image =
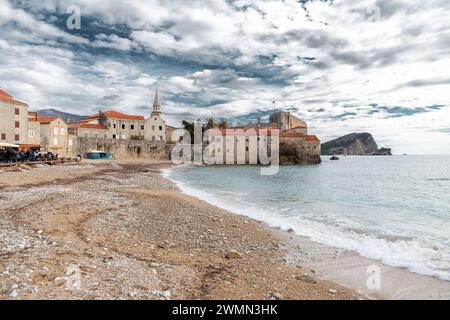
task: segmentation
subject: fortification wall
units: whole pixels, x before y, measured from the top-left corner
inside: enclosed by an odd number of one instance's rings
[[[89,151],[98,150],[110,153],[113,159],[121,160],[142,158],[143,159],[166,159],[166,147],[164,142],[155,141],[135,140],[103,139],[105,138],[91,138],[77,137],[73,143],[73,156],[80,155],[84,157]]]

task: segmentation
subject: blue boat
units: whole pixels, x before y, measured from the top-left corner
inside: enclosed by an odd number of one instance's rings
[[[99,151],[95,150],[87,153],[86,156],[87,159],[96,160],[109,159],[110,156],[109,153],[103,152],[105,151]]]

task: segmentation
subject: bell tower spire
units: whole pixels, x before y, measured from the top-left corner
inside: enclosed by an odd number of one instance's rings
[[[151,116],[160,116],[161,112],[161,108],[159,94],[157,89],[156,92],[153,105],[153,110],[151,114]]]

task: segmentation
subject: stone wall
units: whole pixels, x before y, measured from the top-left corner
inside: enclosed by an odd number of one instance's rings
[[[311,142],[296,138],[280,138],[280,164],[317,164],[321,163],[320,150],[320,142]]]
[[[86,138],[79,137],[74,140],[72,148],[72,152],[74,156],[79,155],[85,157],[86,153],[93,150],[100,150],[109,153],[113,159],[121,160],[142,158],[143,159],[166,159],[166,147],[164,143],[159,141],[131,140]]]

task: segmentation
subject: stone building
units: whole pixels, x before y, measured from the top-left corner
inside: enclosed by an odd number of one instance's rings
[[[208,143],[204,153],[206,157],[204,159],[207,164],[257,164],[264,162],[260,158],[260,148],[262,145],[265,149],[263,154],[269,157],[271,156],[271,152],[272,134],[278,134],[278,130],[255,129],[251,128],[246,130],[242,129],[212,129],[208,130],[206,138]],[[210,163],[208,163],[207,157],[211,158]]]
[[[40,124],[38,120],[38,114],[35,112],[28,112],[28,123],[27,138],[26,145],[22,146],[22,149],[32,149],[36,150],[40,149],[41,143]]]
[[[166,142],[166,122],[162,119],[161,114],[161,107],[159,95],[158,90],[156,92],[153,105],[153,109],[151,114],[149,118],[145,120],[145,128],[144,132],[145,140],[152,141],[157,141]]]
[[[80,124],[101,125],[107,129],[107,138],[113,139],[132,140],[140,140],[144,139],[144,124],[145,120],[143,116],[133,115],[129,115],[113,110],[109,110],[107,111],[101,111],[97,114],[89,116],[77,122],[72,123],[73,125]],[[80,130],[84,133],[85,130]]]
[[[0,89],[0,142],[22,145],[27,143],[28,117],[28,105],[25,103],[15,99],[4,90]]]
[[[68,126],[62,118],[56,117],[50,117],[44,116],[37,114],[37,120],[40,125],[41,147],[45,150],[59,155],[60,156],[66,156],[67,151],[68,147]]]
[[[312,164],[321,162],[320,153],[320,141],[317,136],[308,134],[308,126],[304,121],[294,116],[288,112],[278,112],[269,117],[269,123],[260,123],[260,121],[245,126],[245,130],[235,130],[216,130],[211,132],[212,136],[208,138],[212,157],[216,159],[216,164],[232,163],[236,164],[261,163],[259,158],[260,152],[260,141],[264,141],[267,149],[263,151],[267,156],[271,157],[271,143],[273,139],[273,134],[278,134],[279,142],[279,158],[281,164]]]
[[[307,123],[302,120],[296,117],[289,112],[279,112],[272,114],[269,118],[269,123],[275,124],[280,131],[289,131],[293,130],[297,132],[301,132],[307,135]]]
[[[78,122],[74,123],[69,123],[68,126],[68,130],[69,134],[75,136],[75,137],[92,138],[108,138],[108,129],[104,126],[100,124],[85,123],[81,122]]]

